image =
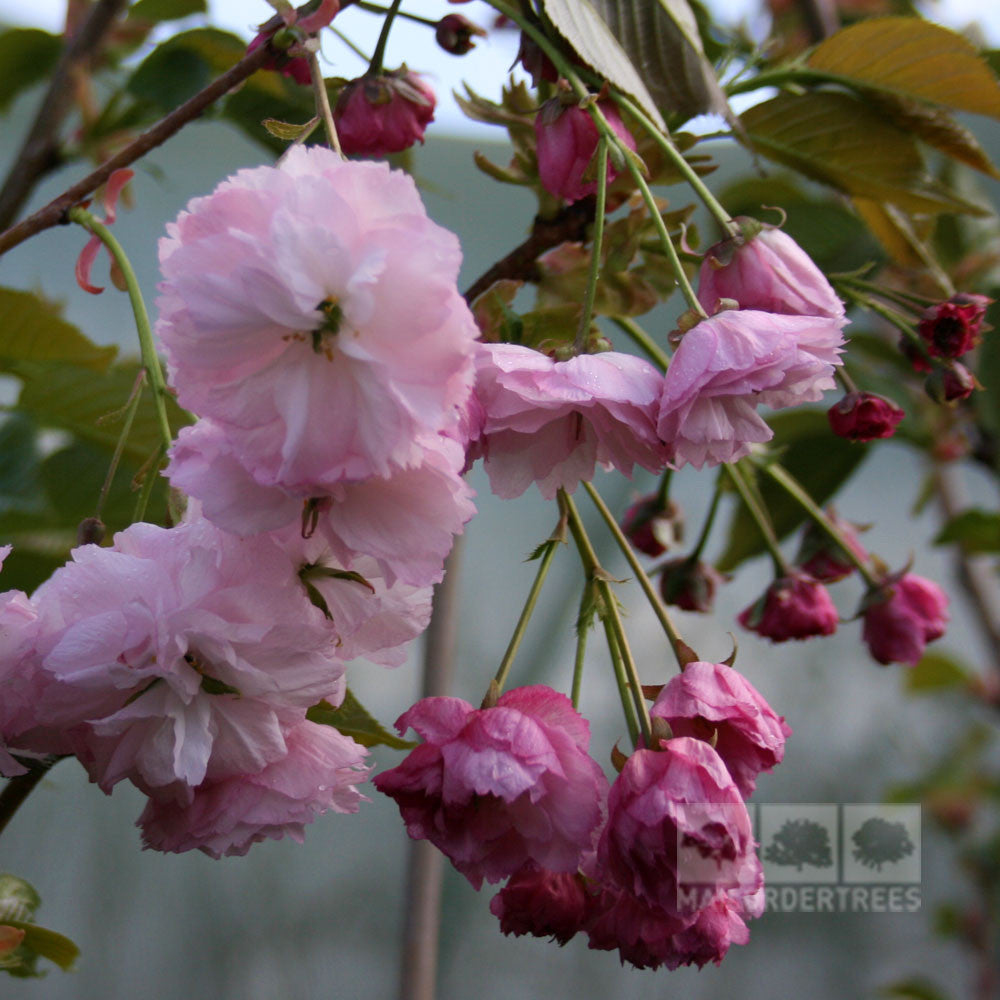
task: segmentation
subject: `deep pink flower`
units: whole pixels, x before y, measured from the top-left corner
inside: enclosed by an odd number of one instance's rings
[[[807,574],[793,570],[791,575],[775,580],[761,598],[742,612],[738,618],[741,625],[775,642],[833,634],[839,621],[838,612],[825,587]]]
[[[276,58],[270,58],[263,64],[262,68],[277,71],[303,86],[310,86],[312,82],[311,69],[307,58],[289,54]],[[264,44],[273,36],[274,32],[262,30],[252,39],[247,48],[247,54],[254,51]]]
[[[918,331],[931,357],[958,358],[974,348],[981,338],[983,319],[992,300],[982,295],[960,293],[925,310],[918,326]]]
[[[597,848],[598,870],[604,883],[672,916],[692,917],[719,892],[755,893],[762,883],[761,868],[755,854],[750,819],[742,797],[719,754],[706,741],[683,736],[661,742],[662,750],[639,749],[629,757],[608,795],[608,819]]]
[[[506,935],[548,937],[563,945],[585,927],[591,907],[591,896],[578,872],[550,872],[529,861],[513,874],[506,885],[490,902],[490,910],[499,919],[501,931]]]
[[[138,821],[145,847],[176,853],[198,848],[216,859],[224,855],[244,855],[255,842],[288,836],[301,844],[304,836],[303,827],[325,812],[356,813],[363,797],[354,786],[366,780],[367,769],[363,762],[368,751],[333,728],[302,721],[283,734],[287,753],[255,773],[236,775],[196,787],[189,802],[179,803],[175,798],[151,798]]]
[[[716,244],[707,251],[700,271],[698,299],[711,316],[721,299],[735,300],[741,309],[793,315],[824,317],[845,324],[845,310],[843,304],[824,275],[800,246],[780,229],[765,226],[748,238],[742,236]],[[751,224],[751,231],[761,226],[754,220],[742,220]]]
[[[560,362],[531,349],[511,344],[480,344],[477,359],[476,395],[484,415],[481,436],[473,445],[473,456],[482,454],[493,492],[504,498],[518,497],[535,481],[544,498],[552,499],[560,487],[572,492],[580,482],[592,479],[597,462],[630,476],[634,463],[655,472],[665,467],[668,452],[655,431],[655,415],[663,378],[652,365],[634,356],[613,352],[579,356]]]
[[[747,799],[754,792],[757,774],[770,770],[783,760],[785,740],[792,733],[791,729],[741,673],[726,665],[697,661],[688,664],[663,687],[650,711],[650,716],[667,719],[675,736],[687,736],[714,741],[714,746],[741,794]]]
[[[685,557],[665,562],[660,568],[660,593],[665,603],[689,611],[709,613],[712,609],[717,588],[729,578],[708,564]]]
[[[870,392],[850,392],[828,410],[828,417],[831,429],[836,435],[853,441],[864,442],[891,437],[895,432],[897,426],[905,416],[905,411],[890,399]]]
[[[202,519],[167,530],[139,522],[116,535],[113,548],[85,545],[33,595],[39,618],[38,657],[49,679],[36,713],[50,725],[64,725],[83,764],[105,792],[126,777],[145,790],[187,802],[196,786],[240,774],[253,774],[286,755],[284,730],[303,718],[308,707],[325,698],[336,704],[342,699],[344,664],[337,656],[335,633],[320,611],[311,604],[288,556],[267,538],[244,542],[224,534]]]
[[[398,580],[419,588],[441,580],[444,560],[465,523],[474,515],[473,492],[461,476],[465,450],[455,441],[439,435],[412,442],[422,460],[410,468],[393,468],[389,475],[350,481],[310,483],[295,490],[268,482],[266,475],[257,477],[241,464],[229,433],[214,421],[204,420],[181,430],[170,452],[171,462],[166,472],[174,485],[202,502],[204,516],[226,530],[243,536],[288,528],[311,535],[319,534],[342,565],[350,565],[358,556],[375,558],[388,585]]]
[[[374,785],[397,802],[411,839],[430,839],[478,890],[484,879],[494,883],[514,873],[529,860],[552,872],[575,872],[600,818],[607,783],[599,766],[588,756],[589,726],[565,696],[541,685],[514,689],[502,695],[495,707],[478,710],[459,698],[424,698],[402,715],[395,725],[401,733],[411,726],[424,740],[400,765],[375,777]]]
[[[223,426],[235,457],[256,482],[307,495],[327,493],[331,483],[389,474],[424,461],[420,438],[455,429],[472,388],[475,322],[455,284],[461,255],[456,237],[429,220],[411,178],[382,164],[344,161],[328,149],[295,147],[278,166],[243,170],[221,184],[210,196],[193,200],[160,242],[162,281],[157,330],[169,359],[171,379],[181,405]]]
[[[868,645],[872,656],[883,665],[893,662],[915,665],[923,656],[926,644],[943,636],[949,619],[947,594],[933,581],[907,573],[887,581],[880,590],[865,599],[863,638]]]
[[[821,583],[830,583],[843,579],[851,574],[856,567],[845,550],[811,520],[804,531],[796,560],[799,569]],[[855,526],[840,517],[831,508],[826,515],[855,556],[863,562],[868,560],[868,553],[861,544]]]
[[[436,100],[433,90],[416,74],[403,67],[397,71],[365,75],[348,83],[340,93],[333,113],[341,147],[346,154],[365,156],[381,156],[401,151],[423,140],[426,127],[433,119]]]
[[[672,501],[667,501],[666,506],[658,493],[653,493],[639,499],[627,509],[621,521],[621,529],[633,547],[651,557],[657,557],[679,542],[682,529],[682,521],[677,506]]]
[[[535,117],[535,128],[539,176],[543,185],[549,192],[570,202],[574,202],[597,191],[597,179],[585,179],[597,151],[599,133],[589,112],[575,104],[564,105],[554,97],[545,103]],[[609,101],[600,101],[597,105],[613,130],[632,151],[636,148],[634,140],[622,121],[613,103]],[[608,184],[615,180],[618,173],[609,160],[607,174]],[[597,172],[591,169],[592,176]]]
[[[118,200],[124,188],[134,175],[132,169],[120,168],[111,173],[105,185],[103,200],[105,216],[102,223],[106,226],[110,226],[116,221]],[[92,235],[79,255],[75,267],[75,276],[77,283],[81,289],[95,295],[103,292],[104,288],[90,285],[90,274],[92,266],[104,244],[97,235]]]
[[[705,966],[709,961],[719,964],[732,944],[745,945],[750,937],[744,918],[760,916],[761,909],[754,895],[741,896],[718,893],[691,917],[679,917],[643,902],[623,892],[606,889],[592,906],[595,913],[588,928],[591,949],[618,950],[622,961],[641,969],[676,968],[686,965]]]
[[[666,373],[657,427],[660,437],[673,446],[675,465],[693,464],[697,467],[734,461],[748,453],[752,444],[769,441],[774,434],[756,410],[758,404],[777,409],[820,399],[825,390],[834,387],[833,369],[842,362],[839,357],[843,340],[840,321],[822,317],[781,315],[751,310],[727,310],[700,322],[684,334]]]

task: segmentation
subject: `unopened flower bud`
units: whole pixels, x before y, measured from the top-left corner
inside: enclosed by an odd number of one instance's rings
[[[986,309],[992,300],[983,295],[965,294],[960,293],[925,310],[918,328],[918,332],[932,357],[959,358],[977,345],[981,337]]]
[[[334,110],[334,117],[342,149],[347,154],[373,156],[399,152],[423,140],[426,125],[433,119],[436,100],[433,92],[418,76],[404,67],[391,73],[367,74],[348,83],[341,92]]]
[[[963,365],[955,361],[949,369],[941,370],[936,370],[925,380],[925,390],[930,398],[939,404],[951,404],[956,403],[969,397],[978,385],[972,373]]]
[[[311,72],[308,59],[287,55],[265,61],[263,68],[277,71],[304,86],[311,86]],[[248,54],[266,43],[270,39],[273,48],[283,52],[301,41],[301,33],[294,29],[283,27],[272,35],[266,31],[261,31],[249,44],[247,50]]]
[[[737,619],[741,625],[775,642],[834,634],[839,618],[837,610],[824,586],[807,574],[796,572],[776,580],[759,600],[742,612]]]
[[[915,665],[923,656],[926,644],[942,636],[949,618],[947,609],[948,598],[941,588],[931,580],[907,573],[887,580],[879,590],[869,593],[863,603],[864,624],[863,637],[873,657],[882,664],[893,662]]]
[[[88,517],[81,521],[77,529],[77,545],[96,544],[100,544],[105,537],[106,529],[104,522],[99,517]]]
[[[592,164],[596,154],[599,138],[599,132],[589,112],[575,104],[567,106],[554,97],[542,106],[535,119],[539,176],[543,185],[549,192],[570,202],[574,202],[597,191],[598,185],[597,179],[585,179],[589,173],[593,176]],[[630,149],[635,150],[635,142],[611,102],[601,101],[598,106],[611,127]],[[612,183],[619,173],[609,158],[607,173],[607,182]]]
[[[932,367],[924,351],[906,335],[902,335],[899,340],[898,344],[898,348],[900,352],[910,363],[913,370],[918,373],[927,373],[932,371]]]
[[[804,532],[796,561],[800,569],[822,583],[829,583],[843,579],[853,572],[855,565],[843,547],[836,542],[814,522],[809,522]],[[864,561],[868,559],[868,553],[860,543],[854,525],[838,516],[832,510],[827,512],[828,518],[857,558]]]
[[[699,561],[692,562],[688,557],[667,562],[662,568],[660,583],[660,593],[665,603],[685,610],[707,613],[712,611],[717,586],[729,579],[710,565]]]
[[[475,47],[474,36],[486,37],[487,31],[472,22],[461,14],[448,14],[437,23],[435,30],[435,36],[439,46],[447,52],[454,55],[464,55]]]
[[[626,512],[621,523],[622,530],[634,548],[652,557],[659,556],[678,543],[683,535],[683,523],[679,507],[673,501],[667,501],[666,507],[658,494],[649,494],[635,502]]]
[[[520,42],[520,46],[517,57],[524,69],[532,78],[532,83],[536,88],[542,80],[554,83],[558,80],[559,75],[554,65],[537,43],[522,32]]]
[[[905,417],[905,411],[891,400],[870,392],[850,392],[828,410],[828,417],[831,428],[836,435],[853,441],[864,442],[891,437],[900,421]]]

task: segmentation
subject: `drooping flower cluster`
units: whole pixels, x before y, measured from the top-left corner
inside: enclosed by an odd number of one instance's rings
[[[411,837],[434,842],[473,885],[510,879],[490,905],[505,933],[551,936],[562,944],[582,931],[595,949],[619,949],[622,959],[644,969],[719,961],[731,944],[747,941],[746,920],[762,912],[762,880],[744,797],[752,792],[757,775],[780,762],[789,729],[745,679],[724,664],[693,663],[663,688],[651,713],[669,721],[677,737],[631,754],[611,788],[588,754],[589,726],[564,696],[540,686],[510,690],[491,706],[478,709],[455,698],[425,698],[398,720],[400,733],[412,726],[425,740],[400,765],[375,777],[375,786],[396,800]]]

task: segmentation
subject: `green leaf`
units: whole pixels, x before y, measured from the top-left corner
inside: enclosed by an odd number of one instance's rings
[[[157,23],[180,19],[198,13],[206,13],[208,8],[205,0],[137,0],[129,10],[127,20]]]
[[[174,36],[157,46],[135,70],[126,85],[127,92],[133,97],[150,103],[164,111],[172,110],[202,89],[237,62],[246,51],[246,43],[235,35],[212,28],[198,28]]]
[[[963,36],[951,30],[916,17],[887,17],[866,20],[843,29],[816,47],[806,61],[810,68],[840,77],[848,85],[860,84],[897,94],[902,97],[925,101],[951,108],[1000,118],[1000,85],[974,46]]]
[[[222,116],[238,127],[252,140],[279,154],[287,149],[287,140],[278,137],[264,124],[265,120],[288,122],[310,119],[315,113],[315,109],[311,89],[297,84],[275,71],[259,71],[242,87],[230,94],[222,106]],[[320,131],[313,134],[318,137],[323,136]],[[331,90],[329,80],[326,89]]]
[[[988,309],[986,320],[995,328],[986,334],[978,349],[977,376],[984,387],[984,391],[974,393],[972,400],[975,406],[978,420],[995,435],[1000,439],[1000,333],[997,328],[1000,323],[1000,286],[995,286],[987,290],[994,302]],[[996,465],[1000,472],[1000,449],[997,449]]]
[[[635,65],[610,28],[589,0],[544,0],[544,11],[552,23],[586,64],[620,90],[634,98],[642,107],[646,114],[662,129],[666,127],[654,100]]]
[[[26,950],[31,957],[38,956],[48,959],[57,965],[64,971],[70,971],[80,952],[79,947],[68,938],[58,933],[31,923],[10,920],[5,923],[25,932],[25,936],[17,951]]]
[[[814,92],[800,95],[781,94],[748,110],[742,117],[750,144],[763,154],[811,178],[855,196],[893,203],[903,210],[917,213],[958,212],[984,214],[986,210],[955,195],[928,175],[915,137],[898,129],[865,102],[843,93]]]
[[[302,124],[287,123],[274,118],[265,118],[261,123],[268,133],[279,139],[287,141],[294,141],[303,136],[307,136],[319,125],[319,119],[315,117]]]
[[[925,693],[929,691],[935,692],[947,688],[966,686],[971,676],[968,670],[956,661],[945,655],[937,653],[931,653],[926,655],[913,667],[903,673],[906,691],[910,693]]]
[[[705,55],[696,17],[686,0],[593,0],[594,6],[644,80],[653,99],[661,111],[688,118],[711,111],[731,119],[732,114],[715,72]]]
[[[138,362],[124,361],[110,366],[106,372],[97,373],[72,365],[20,363],[13,372],[25,381],[15,409],[31,416],[41,426],[64,429],[107,450],[113,450],[120,436],[122,411],[133,389],[139,370]],[[141,465],[158,449],[160,438],[151,392],[147,387],[143,392],[123,454]],[[173,432],[190,422],[190,417],[168,398],[167,413]]]
[[[33,424],[24,417],[13,415],[0,423],[0,512],[16,509],[31,509],[38,506],[38,477],[39,455],[36,443],[36,430]],[[2,541],[10,541],[4,536]]]
[[[61,318],[59,307],[35,294],[8,288],[0,287],[0,313],[3,317],[3,323],[0,327],[0,369],[6,369],[7,361],[61,362],[105,370],[118,352],[115,346],[100,347],[92,342],[76,327]]]
[[[947,523],[935,538],[933,544],[942,545],[958,543],[966,553],[1000,552],[1000,513],[979,509],[969,509],[959,514]]]
[[[57,36],[36,28],[13,28],[0,32],[0,66],[4,67],[0,79],[0,111],[4,111],[18,94],[35,83],[48,77],[57,63],[62,47],[62,40]]]
[[[332,726],[340,732],[366,747],[382,745],[401,750],[412,749],[416,743],[399,738],[387,730],[372,716],[348,689],[341,705],[335,708],[324,700],[308,710],[306,716],[309,721],[319,724]]]
[[[805,409],[785,412],[771,417],[768,422],[776,434],[770,446],[778,455],[782,464],[819,505],[827,502],[851,476],[866,456],[867,449],[832,435],[825,412]],[[728,546],[716,565],[720,571],[729,572],[744,561],[765,551],[764,538],[741,502],[735,510],[730,524]],[[772,520],[779,540],[787,536],[806,520],[807,516],[801,506],[766,475],[759,477],[759,492]]]
[[[947,995],[942,992],[931,982],[923,978],[911,978],[894,983],[881,988],[880,992],[884,997],[903,998],[907,1000],[947,1000]]]

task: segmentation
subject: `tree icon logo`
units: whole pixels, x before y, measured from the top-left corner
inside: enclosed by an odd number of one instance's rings
[[[867,867],[881,872],[883,864],[894,864],[913,854],[916,848],[903,822],[891,822],[875,815],[865,821],[853,834],[851,838],[855,846],[852,852],[854,859]]]
[[[804,865],[823,868],[833,867],[833,860],[828,829],[822,824],[810,818],[787,819],[772,838],[771,842],[763,852],[764,859],[776,865],[792,867],[801,872]]]

